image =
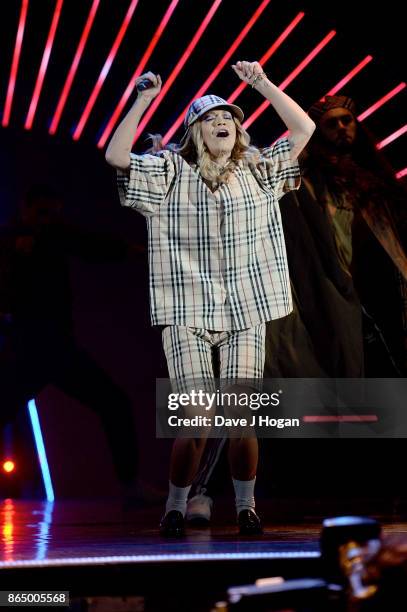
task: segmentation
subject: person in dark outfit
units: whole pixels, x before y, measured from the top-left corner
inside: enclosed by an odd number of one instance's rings
[[[363,125],[357,119],[355,103],[345,96],[326,96],[325,100],[315,103],[308,112],[317,124],[317,130],[307,149],[304,161],[304,185],[302,193],[298,196],[300,206],[303,211],[309,200],[323,217],[330,230],[324,233],[333,237],[336,258],[321,257],[321,262],[336,261],[351,280],[361,306],[363,326],[363,350],[365,375],[369,377],[404,376],[407,371],[407,233],[406,194],[386,161],[378,152],[373,140]]]
[[[0,230],[0,335],[2,339],[0,346],[0,384],[1,402],[0,421],[2,425],[12,422],[30,399],[34,398],[50,382],[67,394],[92,409],[99,417],[110,447],[117,477],[124,489],[129,489],[135,484],[137,473],[137,447],[130,399],[110,378],[84,349],[79,346],[74,338],[72,314],[72,299],[69,274],[69,256],[73,255],[92,262],[124,260],[129,253],[129,245],[121,239],[86,231],[62,221],[62,202],[54,192],[46,187],[39,186],[32,189],[25,198],[18,221]]]
[[[265,377],[328,377],[335,378],[364,376],[364,368],[361,309],[351,278],[341,267],[337,259],[335,245],[328,222],[309,196],[304,187],[298,197],[285,197],[281,205],[281,210],[289,260],[290,277],[294,296],[294,311],[283,325],[269,325],[266,332],[267,353],[265,367]]]

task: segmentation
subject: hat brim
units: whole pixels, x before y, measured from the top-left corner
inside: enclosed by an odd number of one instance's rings
[[[230,110],[238,119],[241,123],[244,119],[244,114],[241,108],[236,105],[227,103],[219,103],[215,103],[205,106],[201,111],[187,127],[188,129],[192,125],[201,117],[209,111],[216,108],[226,108]]]
[[[206,106],[194,119],[188,126],[185,126],[186,130],[179,143],[183,143],[187,136],[189,128],[201,117],[209,111],[215,108],[226,108],[230,110],[236,116],[240,123],[242,123],[244,119],[244,114],[242,110],[239,106],[232,104],[226,103],[213,103],[213,104]]]

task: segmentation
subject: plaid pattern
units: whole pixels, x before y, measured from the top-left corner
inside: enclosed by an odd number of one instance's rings
[[[205,95],[205,96],[198,98],[192,102],[186,114],[184,121],[184,127],[187,128],[191,126],[195,121],[205,113],[213,108],[228,107],[232,113],[236,115],[240,122],[244,120],[244,115],[242,109],[236,105],[230,104],[227,101],[220,97],[215,95]]]
[[[198,170],[189,165],[182,157],[170,151],[163,151],[158,155],[132,155],[130,172],[118,171],[118,185],[121,204],[135,209],[146,217],[149,238],[150,302],[152,325],[181,325],[214,330],[235,330],[252,328],[259,323],[286,316],[292,311],[292,305],[285,245],[278,200],[285,191],[298,188],[300,183],[300,173],[297,161],[291,161],[289,140],[282,138],[263,151],[263,157],[258,165],[249,167],[238,166],[227,184],[221,184],[213,194],[201,178]]]
[[[199,328],[180,326],[167,326],[162,333],[163,348],[166,356],[169,374],[174,392],[188,392],[191,388],[215,391],[215,382],[213,368],[213,349],[217,349],[219,360],[219,377],[224,388],[226,384],[240,383],[253,388],[261,388],[265,357],[265,324],[263,323],[246,330],[217,332]]]

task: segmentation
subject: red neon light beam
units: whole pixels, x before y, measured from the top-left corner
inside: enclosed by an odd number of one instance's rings
[[[406,124],[400,128],[378,143],[377,142],[376,147],[377,149],[381,149],[388,145],[395,140],[400,137],[407,132],[407,124]]]
[[[24,126],[27,130],[31,129],[34,119],[46,73],[53,44],[63,4],[63,0],[56,0],[56,3],[54,13],[51,24],[38,75],[29,109]]]
[[[303,18],[305,14],[302,12],[300,12],[270,47],[264,55],[260,58],[259,63],[263,66],[277,50],[293,30]],[[247,87],[247,83],[242,81],[238,86],[227,99],[229,103],[233,103],[243,90]]]
[[[317,56],[336,34],[335,30],[331,30],[320,42],[304,59],[286,78],[278,87],[283,90],[300,74],[313,59]],[[269,107],[270,103],[268,100],[265,100],[242,125],[246,129]]]
[[[98,148],[102,148],[105,144],[130,96],[132,95],[136,84],[136,80],[142,73],[146,65],[161,37],[179,1],[180,0],[172,0],[164,15],[162,20],[152,38],[145,52],[132,76],[130,81],[119,102],[105,128],[97,144]]]
[[[406,82],[402,82],[377,101],[358,116],[358,121],[362,121],[372,114],[382,106],[396,95],[402,91],[406,86]]]
[[[368,422],[378,422],[378,418],[377,415],[337,415],[339,416],[327,415],[323,416],[319,415],[311,415],[305,416],[301,420],[305,423],[349,423]]]
[[[396,95],[402,91],[403,91],[406,86],[406,82],[402,82],[386,94],[364,111],[357,117],[359,121],[362,121],[372,114],[386,103]],[[352,74],[351,78],[357,74],[354,69],[344,77],[340,83],[347,79],[346,82],[347,83],[351,80],[346,78]],[[335,94],[339,90],[336,85],[331,91],[324,95],[333,95],[329,93],[335,90]],[[288,135],[288,131],[287,131],[279,137],[282,137]],[[325,96],[321,98],[322,101]]]
[[[333,95],[339,91],[343,87],[361,71],[373,58],[373,57],[369,55],[358,64],[347,74],[319,100],[323,101],[326,95]],[[281,138],[288,135],[290,131],[286,130],[280,137]]]
[[[73,139],[78,140],[81,135],[96,101],[105,80],[109,72],[116,55],[127,30],[139,0],[131,0],[129,7],[105,62],[99,75],[95,86],[82,114],[82,115],[73,133]]]
[[[263,66],[266,61],[270,58],[299,22],[304,17],[304,13],[299,13],[297,16],[289,25],[278,38],[271,46],[267,52],[263,55],[259,61],[259,63]],[[245,82],[241,82],[228,98],[228,102],[233,103],[240,93],[244,90],[247,85]],[[288,131],[284,134],[284,135],[288,134]]]
[[[400,179],[407,175],[407,167],[403,169],[396,173],[396,178],[399,179]]]
[[[23,40],[25,26],[29,0],[22,0],[21,8],[17,32],[15,45],[9,81],[7,91],[4,111],[2,121],[2,126],[7,127],[9,123],[12,105],[19,62]]]
[[[68,96],[75,76],[91,29],[101,0],[93,0],[91,8],[83,31],[71,66],[69,71],[51,123],[49,130],[49,134],[55,134]]]
[[[175,67],[166,81],[159,95],[156,97],[141,121],[137,130],[133,143],[134,144],[140,136],[159,105],[167,93],[193,51],[220,5],[222,0],[215,0],[212,5],[209,11],[196,32],[188,46]]]
[[[373,60],[373,56],[368,55],[356,66],[336,84],[332,89],[328,91],[325,95],[334,95],[340,90],[355,76],[369,63]]]
[[[197,98],[203,95],[210,85],[216,78],[224,67],[230,58],[254,25],[270,2],[270,0],[263,0],[248,22],[229,48],[220,61],[199,89],[168,131],[163,138],[163,143],[166,144],[181,124],[188,108],[193,99]]]

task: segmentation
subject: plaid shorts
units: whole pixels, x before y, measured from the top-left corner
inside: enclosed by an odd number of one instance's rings
[[[219,379],[223,388],[230,385],[238,384],[257,389],[261,388],[265,357],[265,323],[261,323],[252,328],[233,331],[215,331],[185,326],[171,325],[162,330],[163,346],[167,361],[168,369],[173,391],[180,392],[187,392],[194,387],[201,386],[212,391],[215,389],[215,376],[212,358],[218,356],[219,366]]]

